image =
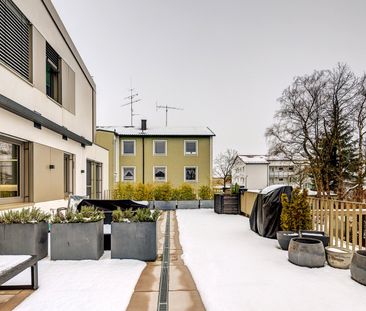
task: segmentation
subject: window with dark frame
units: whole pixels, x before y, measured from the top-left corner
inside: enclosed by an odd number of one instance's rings
[[[46,94],[50,97],[56,101],[61,104],[61,66],[61,61],[60,57],[56,51],[46,42]]]
[[[31,80],[31,72],[30,68],[31,64],[30,60],[31,56],[31,25],[29,21],[11,0],[0,0],[0,60],[16,72],[29,81]]]
[[[186,167],[185,170],[185,181],[196,181],[197,179],[197,173],[196,175],[197,168],[195,167]]]
[[[21,176],[20,172],[21,168],[21,156],[20,158],[21,150],[21,145],[16,144],[6,140],[0,139],[0,199],[5,198],[10,198],[19,197],[20,195]]]

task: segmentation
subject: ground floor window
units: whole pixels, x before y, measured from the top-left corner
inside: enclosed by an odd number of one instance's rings
[[[185,167],[184,170],[184,180],[187,181],[197,181],[197,167]]]
[[[5,138],[0,138],[0,201],[5,201],[6,199],[17,198],[21,198],[22,184],[23,179],[21,173],[23,165],[22,164],[22,154],[23,148],[22,144]]]
[[[102,199],[102,170],[103,168],[102,163],[96,162],[91,160],[87,160],[86,181],[87,194],[89,198],[98,199]]]
[[[122,167],[122,181],[129,181],[134,182],[135,180],[135,167]]]
[[[154,181],[167,181],[167,170],[166,166],[163,166],[159,167],[154,167]]]
[[[74,168],[73,155],[69,154],[64,154],[64,190],[65,196],[67,196],[71,194],[73,194],[74,172]]]

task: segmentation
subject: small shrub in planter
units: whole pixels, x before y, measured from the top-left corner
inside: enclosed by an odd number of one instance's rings
[[[282,249],[287,250],[291,239],[298,236],[298,230],[310,230],[312,227],[312,222],[311,215],[310,206],[307,200],[307,191],[305,188],[302,192],[299,188],[294,189],[290,198],[285,194],[281,195],[282,210],[280,218],[281,220],[281,227],[283,231],[277,231],[277,238]]]
[[[36,255],[40,260],[48,255],[48,221],[50,214],[44,212],[37,208],[24,208],[19,211],[8,210],[0,214],[0,255]]]
[[[131,209],[123,211],[119,209],[114,211],[113,210],[112,219],[113,219],[111,227],[111,258],[126,259],[134,259],[148,261],[152,261],[156,259],[157,255],[157,245],[156,222],[160,215],[160,211],[156,210],[152,211],[148,209],[138,209],[134,211]]]
[[[172,193],[173,189],[171,185],[168,183],[161,183],[163,184],[159,184],[155,185],[153,190],[154,200],[161,201],[168,201],[172,199]]]
[[[60,212],[53,216],[51,220],[51,260],[74,260],[91,259],[98,260],[102,255],[104,251],[104,242],[103,225],[104,213],[90,206],[82,206],[80,212],[69,209],[64,212]]]
[[[198,195],[201,200],[212,200],[213,198],[213,193],[212,189],[208,186],[206,185],[204,185],[200,187],[198,191]]]

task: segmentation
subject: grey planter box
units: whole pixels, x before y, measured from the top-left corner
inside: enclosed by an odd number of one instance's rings
[[[214,200],[200,200],[200,208],[214,208]]]
[[[88,259],[97,260],[103,255],[104,249],[103,219],[97,222],[85,223],[76,223],[54,224],[51,225],[51,260],[81,260]]]
[[[155,209],[164,210],[175,210],[177,205],[177,201],[173,200],[175,201],[154,201],[154,205]]]
[[[36,255],[39,260],[47,256],[48,254],[48,223],[42,222],[43,223],[27,224],[0,224],[0,255]]]
[[[177,201],[177,209],[198,209],[199,207],[199,201],[197,200],[185,200],[183,201]]]
[[[118,223],[112,222],[111,233],[111,258],[126,259],[135,259],[145,261],[154,261],[157,257],[157,235],[156,231],[157,229],[156,222],[126,223]]]

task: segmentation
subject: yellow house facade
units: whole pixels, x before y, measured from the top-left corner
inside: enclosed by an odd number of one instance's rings
[[[169,182],[172,186],[177,187],[184,183],[190,183],[196,190],[203,185],[211,185],[212,171],[212,159],[213,137],[216,135],[208,128],[196,127],[186,128],[168,127],[156,128],[147,128],[143,122],[142,127],[97,127],[96,140],[98,144],[109,150],[109,172],[110,186],[118,182],[143,183],[160,183]]]

